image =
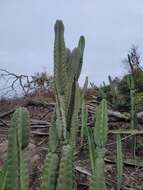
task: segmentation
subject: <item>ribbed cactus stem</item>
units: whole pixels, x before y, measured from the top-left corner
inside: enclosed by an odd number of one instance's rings
[[[56,190],[57,179],[58,175],[59,159],[58,155],[55,153],[48,153],[43,169],[42,182],[41,190]]]
[[[56,98],[58,111],[61,122],[61,131],[62,129],[61,136],[62,134],[61,138],[65,139],[67,134],[66,133],[67,124],[66,117],[66,111],[65,104],[66,106],[65,99],[65,88],[67,80],[66,73],[66,52],[64,38],[64,26],[61,20],[57,20],[55,26],[55,35],[54,54],[54,79]]]
[[[130,125],[131,129],[136,129],[137,127],[137,116],[135,102],[135,83],[133,75],[130,74],[129,76],[128,74],[127,81],[130,92],[130,109],[131,107],[130,114]],[[135,157],[136,147],[136,136],[133,136],[132,138],[131,149],[132,147],[133,157]]]
[[[117,190],[118,190],[122,189],[123,177],[123,160],[122,145],[121,138],[119,134],[117,136]]]
[[[95,157],[95,161],[94,158],[91,154],[92,161],[91,159],[91,162],[92,170],[94,169],[92,176],[91,184],[89,189],[92,190],[96,189],[105,190],[106,188],[104,172],[104,163],[105,147],[104,149],[107,140],[108,128],[108,124],[107,107],[107,102],[104,98],[97,109],[96,114],[96,120],[94,130],[94,141],[96,145],[96,149],[95,152],[96,156]],[[93,163],[94,160],[95,163]]]
[[[54,73],[55,87],[60,94],[63,95],[65,90],[66,78],[66,63],[65,65],[66,59],[66,54],[64,38],[64,26],[61,20],[57,20],[55,26],[55,36],[54,53]]]
[[[23,118],[24,114],[26,117],[25,112],[27,115],[27,111],[25,109],[21,108],[18,108],[13,115],[12,122],[12,126],[9,130],[8,147],[8,153],[6,165],[7,165],[7,171],[6,186],[6,190],[28,190],[28,177],[27,164],[24,157],[22,149],[23,145],[27,145],[28,142],[26,141],[25,137],[27,137],[27,135],[24,135],[25,130],[23,130],[24,125],[23,124]]]
[[[49,151],[53,153],[57,151],[58,146],[59,142],[59,138],[61,135],[58,136],[58,134],[59,128],[58,130],[57,125],[56,121],[57,121],[56,111],[54,111],[54,114],[52,120],[52,125],[49,129]],[[60,127],[59,125],[58,127]]]
[[[0,190],[5,190],[6,181],[7,173],[7,168],[5,167],[2,168],[4,169],[0,169]]]
[[[71,125],[70,136],[70,144],[73,148],[74,149],[75,149],[76,143],[76,139],[79,125],[78,116],[79,111],[80,107],[80,90],[78,84],[76,84],[75,97],[74,104],[74,108],[71,121]]]
[[[95,142],[97,146],[102,148],[103,147],[105,146],[107,140],[108,126],[108,122],[107,107],[107,102],[104,98],[101,103],[97,109],[96,114],[96,120],[94,130],[94,136]]]
[[[29,144],[30,138],[30,115],[27,109],[23,107],[21,107],[17,109],[16,110],[13,116],[12,123],[12,127],[16,127],[20,129],[21,137],[22,148],[24,148]]]
[[[73,154],[75,149],[76,143],[76,137],[78,129],[79,124],[78,123],[78,115],[80,107],[80,97],[81,93],[78,84],[78,80],[81,70],[83,60],[83,55],[85,43],[84,37],[81,37],[77,48],[74,48],[72,52],[65,46],[64,35],[64,26],[61,20],[57,20],[55,26],[55,32],[54,55],[54,82],[56,101],[56,105],[53,119],[52,126],[49,131],[49,151],[47,159],[44,168],[42,183],[42,190],[76,190],[75,179],[74,175]]]
[[[79,42],[78,47],[80,50],[80,60],[78,65],[77,78],[78,79],[80,75],[83,62],[83,57],[85,46],[85,40],[84,36],[81,36]]]
[[[81,142],[83,143],[84,138],[87,137],[86,131],[87,133],[87,127],[88,113],[86,106],[85,97],[87,91],[88,83],[88,77],[86,77],[82,91],[81,96],[81,119],[82,123],[81,130]]]
[[[102,149],[98,149],[97,147],[96,152],[97,156],[95,162],[95,170],[94,175],[92,175],[91,183],[90,186],[89,190],[97,190],[95,189],[99,190],[98,189],[102,190],[106,190],[105,178],[104,173],[105,172],[104,169],[104,156],[105,152],[104,148]]]
[[[75,185],[73,169],[73,151],[71,146],[69,145],[65,145],[67,146],[63,146],[62,155],[61,162],[60,160],[59,176],[58,178],[56,190],[75,190]]]

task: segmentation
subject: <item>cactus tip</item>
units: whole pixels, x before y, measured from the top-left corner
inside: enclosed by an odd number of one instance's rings
[[[55,27],[54,28],[56,32],[59,28],[59,30],[63,30],[64,32],[64,25],[62,21],[63,20],[56,20]]]

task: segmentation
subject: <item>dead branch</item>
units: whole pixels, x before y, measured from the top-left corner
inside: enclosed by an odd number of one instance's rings
[[[33,75],[35,76],[30,76],[22,74],[16,74],[8,71],[4,69],[0,69],[0,80],[2,87],[0,88],[0,92],[4,93],[0,95],[5,96],[7,96],[10,92],[14,92],[14,94],[19,95],[17,94],[22,94],[27,95],[31,92],[44,92],[47,90],[52,90],[52,84],[53,78],[46,73],[47,72],[37,73]]]
[[[17,90],[16,90],[18,86],[19,86],[24,93],[24,95],[28,94],[28,93],[30,89],[25,86],[25,84],[29,84],[30,82],[30,76],[21,74],[19,75],[8,71],[4,69],[0,69],[0,80],[3,80],[4,86],[7,86],[2,88],[1,87],[0,91],[4,91],[3,96],[7,95],[9,92],[14,91],[17,95]]]

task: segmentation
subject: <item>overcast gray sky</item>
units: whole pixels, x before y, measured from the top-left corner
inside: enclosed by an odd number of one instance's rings
[[[35,72],[42,71],[45,66],[49,73],[52,73],[53,67],[53,48],[54,34],[53,27],[56,19],[62,19],[65,25],[65,37],[67,46],[71,48],[75,47],[78,41],[80,35],[85,35],[86,41],[86,45],[82,75],[80,80],[82,81],[87,74],[89,76],[89,80],[98,84],[107,79],[108,75],[114,76],[116,75],[120,76],[124,72],[122,62],[128,50],[133,43],[139,46],[140,53],[143,54],[143,0],[50,0],[0,0],[0,68],[6,69],[12,72],[27,74],[32,74]]]

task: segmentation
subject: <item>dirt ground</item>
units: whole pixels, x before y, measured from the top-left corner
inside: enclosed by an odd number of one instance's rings
[[[18,98],[20,99],[6,100],[2,100],[0,103],[0,168],[4,163],[7,152],[7,141],[8,129],[10,126],[10,121],[11,115],[16,107],[21,106],[25,106],[29,110],[31,117],[31,141],[29,145],[26,149],[26,155],[28,160],[29,168],[29,177],[30,175],[29,188],[31,190],[40,190],[40,184],[41,172],[44,160],[48,151],[48,129],[50,125],[51,118],[53,109],[53,104],[50,103],[50,107],[48,104],[49,103],[33,105],[29,103],[29,99],[25,98]],[[130,140],[129,135],[122,135],[123,142],[124,164],[124,189],[143,190],[143,136],[137,136],[136,161],[133,160],[132,152],[130,150]],[[87,148],[88,146],[85,141],[82,145],[79,143],[78,147],[75,154],[76,156],[75,169],[76,167],[76,177],[78,188],[78,190],[84,190],[88,189],[89,182],[91,174]],[[116,185],[116,136],[113,134],[108,136],[108,141],[106,146],[105,167],[106,181],[109,189]],[[124,129],[129,127],[129,123],[124,121],[119,120],[109,121],[109,129],[117,129],[121,128]],[[139,123],[139,128],[143,131],[143,123]],[[91,119],[92,120],[94,116],[90,115]],[[78,141],[80,142],[80,138],[78,136]],[[92,123],[90,127],[92,127]]]

